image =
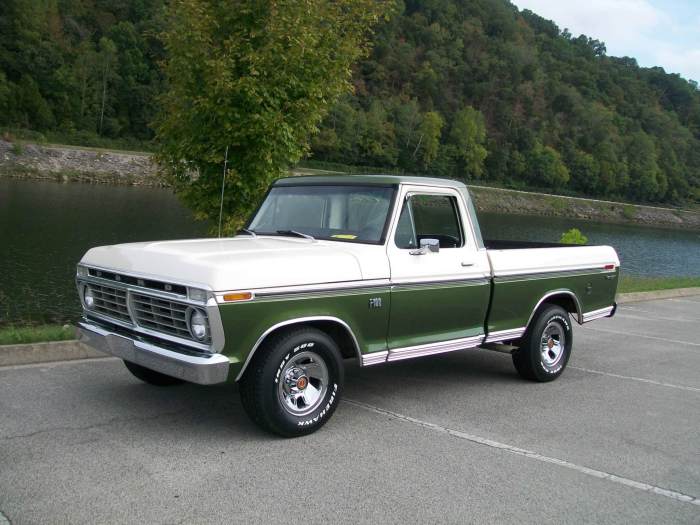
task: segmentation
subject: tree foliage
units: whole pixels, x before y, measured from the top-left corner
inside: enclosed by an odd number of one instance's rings
[[[604,43],[583,35],[576,37],[530,11],[520,11],[506,0],[403,0],[398,14],[378,28],[372,53],[358,67],[355,76],[356,94],[344,98],[325,120],[312,149],[315,159],[371,166],[379,165],[406,171],[472,180],[479,178],[515,187],[530,187],[633,200],[677,203],[698,198],[700,184],[700,95],[697,84],[657,68],[640,68],[634,59],[607,57]],[[330,131],[338,131],[338,108],[342,108],[344,129],[355,129],[369,111],[386,119],[374,124],[379,128],[393,130],[381,146],[394,154],[387,158],[367,153],[356,145],[369,132],[336,134],[333,143],[321,143]],[[414,155],[422,117],[429,112],[439,116],[444,123],[434,155]]]
[[[230,0],[176,0],[170,5],[166,31],[161,35],[167,52],[164,68],[168,88],[161,97],[162,112],[156,122],[160,162],[166,169],[177,193],[203,218],[216,219],[226,152],[228,148],[224,209],[229,227],[240,226],[272,180],[283,175],[308,152],[309,139],[332,103],[341,95],[351,90],[351,65],[366,51],[368,31],[378,19],[384,6],[374,0],[306,0],[242,1],[232,10]],[[378,108],[379,114],[368,113],[369,126],[378,133],[377,143],[381,145],[383,132],[376,127],[385,117]]]
[[[36,131],[55,131],[86,138],[99,135],[115,138],[127,137],[139,140],[149,140],[153,134],[147,124],[152,120],[155,95],[162,90],[162,77],[157,66],[163,48],[154,36],[161,22],[161,11],[165,0],[115,0],[108,2],[100,0],[3,0],[0,4],[0,110],[0,126],[30,129]]]
[[[191,3],[201,20],[183,20],[172,14],[185,8],[176,0],[1,0],[0,5],[0,126],[63,133],[79,141],[95,136],[150,141],[158,96],[165,91],[164,46],[158,37],[172,21],[195,39],[177,45],[186,55],[167,63],[166,75],[183,95],[196,94],[198,81],[202,92],[219,94],[228,102],[211,106],[192,123],[192,136],[215,124],[216,129],[237,125],[234,117],[253,134],[268,130],[271,143],[301,144],[286,161],[307,153],[304,145],[312,133],[311,157],[321,160],[496,183],[516,187],[538,187],[616,199],[676,203],[700,199],[700,94],[697,84],[658,68],[640,68],[633,57],[608,57],[604,43],[585,35],[575,36],[528,10],[520,11],[507,0],[394,0],[398,7],[390,10],[385,2],[279,2],[245,0]],[[347,39],[339,49],[344,65],[348,54],[360,59],[352,69],[353,94],[339,88],[333,79],[320,73],[334,56],[314,53],[315,46],[330,53],[341,37]],[[363,58],[353,43],[361,24],[371,25],[363,10],[390,15],[375,28],[371,53]],[[330,108],[314,136],[318,113],[312,111],[307,120],[300,97],[327,107],[338,93],[344,93]],[[261,111],[259,122],[232,111],[227,93],[240,93],[239,105],[252,101],[251,111]],[[222,160],[224,141],[215,133],[205,161],[216,165]],[[264,159],[271,167],[286,156],[274,147]],[[255,82],[266,83],[280,80],[280,87],[253,93]],[[235,160],[248,142],[230,143]],[[176,61],[185,73],[182,79],[170,73]],[[348,67],[337,69],[342,84],[347,82]],[[290,72],[303,62],[296,85]],[[291,129],[291,115],[302,120]],[[171,19],[164,16],[166,5],[171,7]],[[278,33],[265,36],[267,26]],[[289,31],[286,43],[278,34]],[[280,17],[263,16],[264,9]],[[201,136],[182,140],[207,140]]]

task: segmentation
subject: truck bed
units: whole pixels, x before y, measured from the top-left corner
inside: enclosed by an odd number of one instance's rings
[[[487,240],[485,244],[491,268],[493,283],[492,300],[487,322],[489,333],[516,333],[524,331],[541,298],[552,294],[571,298],[571,302],[565,305],[573,314],[577,321],[582,322],[604,309],[612,309],[619,276],[619,260],[614,248],[606,246],[571,245],[523,241]]]

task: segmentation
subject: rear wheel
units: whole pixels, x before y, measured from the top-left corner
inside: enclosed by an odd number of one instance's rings
[[[285,437],[295,437],[312,433],[325,424],[334,412],[341,395],[344,375],[341,355],[336,343],[325,333],[312,327],[282,333],[269,339],[256,353],[240,384],[241,397],[244,408],[253,421],[266,430]]]
[[[123,360],[126,367],[134,376],[142,381],[155,386],[170,386],[185,383],[182,379],[177,378],[160,373],[129,361]]]
[[[523,339],[521,345],[512,356],[515,367],[521,377],[541,382],[552,381],[562,374],[568,362],[573,344],[573,333],[569,315],[561,306],[549,305],[540,310]]]

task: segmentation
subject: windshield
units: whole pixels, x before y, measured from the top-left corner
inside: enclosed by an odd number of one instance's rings
[[[321,186],[302,185],[273,187],[257,213],[247,227],[257,234],[305,234],[321,239],[368,243],[381,243],[394,190],[392,187],[374,186]]]

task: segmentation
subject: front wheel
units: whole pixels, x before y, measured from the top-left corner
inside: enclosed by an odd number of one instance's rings
[[[539,314],[527,331],[521,345],[512,357],[516,369],[521,377],[532,380],[542,382],[552,381],[562,374],[568,362],[573,344],[573,333],[569,315],[562,307],[554,305],[550,305],[541,310]]]
[[[296,437],[312,433],[325,424],[334,412],[340,399],[344,376],[341,354],[336,343],[325,332],[312,328],[303,328],[272,336],[256,353],[240,384],[240,391],[243,406],[250,418],[264,429],[285,437]]]

